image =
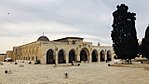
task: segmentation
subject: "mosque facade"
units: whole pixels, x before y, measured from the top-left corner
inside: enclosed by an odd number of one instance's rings
[[[11,52],[9,51],[10,57],[15,61],[22,61],[26,62],[30,61],[32,63],[50,64],[64,64],[64,63],[68,64],[74,62],[88,62],[90,63],[95,62],[99,62],[112,61],[114,56],[113,48],[110,46],[100,46],[99,44],[96,46],[92,45],[92,42],[86,42],[82,40],[85,38],[75,37],[67,37],[51,41],[47,37],[43,35],[38,38],[37,41],[32,42],[30,43],[15,47],[13,47],[13,51]]]

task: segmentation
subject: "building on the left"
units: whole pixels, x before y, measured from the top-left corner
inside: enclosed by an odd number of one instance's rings
[[[6,54],[0,54],[0,61],[4,61],[6,58]]]
[[[16,61],[14,60],[15,56],[14,58],[14,52],[10,50],[5,52],[7,53],[6,54],[2,53],[4,54],[0,54],[0,61]]]

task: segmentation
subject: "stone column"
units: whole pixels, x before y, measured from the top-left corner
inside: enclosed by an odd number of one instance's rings
[[[114,61],[114,57],[115,55],[113,51],[111,54],[111,61]]]
[[[69,64],[69,56],[70,55],[66,54],[66,64]]]
[[[75,55],[77,56],[77,61],[80,61],[80,55],[79,54]]]
[[[105,61],[104,59],[105,63],[107,59],[107,50],[105,48],[104,53]]]
[[[98,54],[98,62],[100,62],[100,54]]]
[[[92,63],[92,55],[90,54],[88,59],[89,63]]]
[[[105,51],[105,62],[107,59],[107,53]]]
[[[55,65],[59,64],[58,63],[58,52],[56,50],[55,55]]]

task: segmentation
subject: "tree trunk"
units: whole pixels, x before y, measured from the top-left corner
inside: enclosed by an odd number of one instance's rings
[[[132,60],[130,58],[129,60],[129,64],[132,64]]]

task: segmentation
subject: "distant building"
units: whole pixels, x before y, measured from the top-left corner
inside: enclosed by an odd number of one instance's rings
[[[43,64],[52,64],[71,63],[72,61],[76,62],[81,61],[79,62],[83,61],[91,63],[92,62],[100,62],[109,61],[113,60],[114,52],[113,53],[113,48],[110,46],[103,46],[97,45],[99,46],[94,46],[93,47],[92,42],[84,42],[83,39],[85,38],[75,37],[68,37],[59,39],[52,41],[50,41],[47,37],[43,35],[38,38],[37,41],[30,43],[19,46],[13,48],[13,55],[11,56],[14,61],[31,61],[32,63],[39,62]]]
[[[14,57],[15,59],[13,51],[9,51],[11,50],[7,51],[6,52],[6,56],[5,61],[10,61],[15,60]]]
[[[0,61],[4,61],[6,57],[6,54],[0,54]]]

